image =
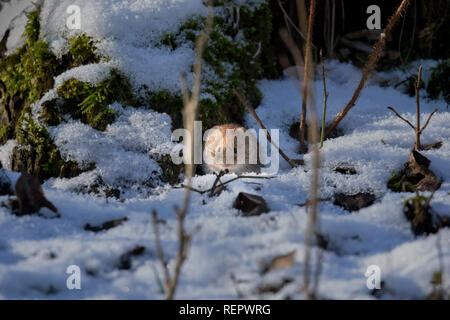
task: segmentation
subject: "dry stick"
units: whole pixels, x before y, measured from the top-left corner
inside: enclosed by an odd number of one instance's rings
[[[217,175],[216,173],[216,178],[211,189],[210,194],[209,196],[211,197],[215,194],[216,188],[217,188],[223,186],[223,184],[220,180],[220,179],[223,175],[227,174],[230,171],[227,169],[225,170],[220,170],[220,171]],[[217,187],[217,183],[220,181],[220,182],[222,184]]]
[[[420,91],[421,78],[422,70],[422,65],[420,65],[418,71],[418,76],[415,85],[416,105],[416,119],[415,140],[415,147],[416,151],[421,149],[420,136]]]
[[[323,142],[325,137],[325,123],[326,111],[328,95],[329,95],[327,91],[326,90],[326,85],[325,72],[324,63],[322,55],[322,50],[320,50],[320,54],[322,69],[323,88],[324,94],[323,109],[322,118],[321,131],[320,144],[320,148],[324,147],[323,146]]]
[[[387,40],[390,40],[392,32],[399,19],[406,10],[409,4],[410,0],[402,0],[396,11],[393,16],[389,19],[387,26],[384,32],[380,34],[379,38],[377,42],[374,47],[373,52],[370,56],[368,61],[365,67],[359,84],[350,100],[347,104],[336,117],[328,128],[325,135],[327,138],[331,133],[350,110],[355,106],[356,102],[359,97],[369,75],[371,71],[372,71],[382,52],[385,47]]]
[[[155,244],[157,256],[163,268],[165,281],[165,287],[167,288],[169,285],[171,281],[170,274],[168,269],[167,262],[165,259],[160,240],[160,235],[158,225],[158,221],[157,214],[156,210],[152,210],[152,219],[153,229],[155,237]]]
[[[270,177],[262,176],[238,176],[236,177],[231,179],[225,182],[218,186],[224,186],[229,183],[230,183],[239,179],[272,179],[276,177],[272,176],[268,176]],[[200,194],[204,194],[213,190],[214,186],[212,188],[205,190],[200,190],[187,185],[181,184],[181,188],[190,189],[188,190],[196,192]]]
[[[316,0],[311,0],[310,5],[308,24],[307,40],[306,44],[305,55],[305,66],[303,75],[302,96],[302,108],[300,122],[299,126],[300,136],[300,153],[306,153],[308,148],[305,143],[305,131],[306,121],[307,107],[308,87],[308,83],[310,79],[310,75],[313,73],[313,69],[307,69],[312,67],[312,64],[308,61],[312,59],[311,47],[315,12]],[[300,80],[300,74],[299,77]]]
[[[400,119],[404,121],[414,130],[416,129],[409,121],[401,116],[393,107],[389,106],[387,108],[394,112],[396,116],[400,118]]]
[[[306,93],[310,95],[310,119],[308,129],[308,135],[311,139],[310,141],[313,148],[312,153],[312,168],[310,192],[309,198],[311,199],[308,204],[307,208],[308,212],[309,220],[307,225],[305,241],[305,251],[303,275],[304,284],[302,290],[311,299],[316,297],[315,291],[310,291],[309,285],[310,277],[310,267],[309,263],[310,257],[310,252],[312,241],[312,237],[317,234],[317,230],[319,229],[318,216],[318,199],[319,177],[319,167],[320,157],[318,143],[318,134],[317,117],[314,106],[313,91],[309,88]],[[300,51],[286,32],[280,32],[295,61],[300,61]],[[308,81],[313,81],[314,73],[312,72],[314,68],[308,64],[313,64],[311,57],[311,50],[306,50],[305,69],[311,72],[304,78]],[[312,0],[310,8],[310,18],[315,5],[315,0]],[[312,25],[310,19],[310,27],[308,32],[312,32]],[[317,263],[317,268],[319,268],[318,264],[322,262],[320,259]],[[313,290],[317,289],[316,284]],[[297,66],[297,71],[299,71],[298,64]],[[315,273],[318,277],[319,272]],[[317,278],[315,284],[319,281]],[[298,76],[301,77],[300,71]],[[311,45],[307,43],[307,47]]]
[[[232,89],[234,93],[245,107],[247,108],[248,112],[252,115],[259,125],[265,132],[267,138],[271,143],[278,151],[283,158],[290,164],[292,168],[296,167],[295,163],[287,156],[275,142],[273,142],[271,137],[268,131],[258,116],[255,111],[251,106],[249,102],[242,97],[237,90],[233,88],[234,89]]]
[[[191,96],[189,97],[186,88],[186,80],[184,75],[182,75],[182,89],[184,108],[182,112],[183,116],[184,127],[190,134],[193,138],[194,123],[197,111],[200,90],[202,57],[207,40],[212,30],[213,18],[212,6],[208,5],[208,15],[206,21],[204,33],[196,40],[196,59],[194,65],[194,82]],[[192,234],[187,234],[184,228],[184,223],[189,203],[191,190],[187,187],[182,208],[175,207],[174,209],[177,216],[178,226],[177,224],[178,247],[173,276],[171,277],[164,259],[161,246],[158,239],[156,243],[157,251],[161,251],[158,255],[160,261],[163,267],[165,275],[166,291],[166,300],[173,300],[177,287],[182,266],[187,257],[187,253],[191,242]],[[191,139],[190,144],[186,146],[185,155],[187,155],[185,159],[189,159],[185,165],[185,175],[188,182],[188,187],[191,186],[193,171],[193,139]],[[154,211],[154,216],[156,216],[156,211]],[[154,225],[156,220],[153,219]]]
[[[430,114],[423,127],[420,129],[420,92],[419,94],[420,89],[422,69],[422,66],[419,66],[417,79],[415,84],[416,106],[416,126],[412,125],[413,124],[404,118],[392,107],[388,106],[388,109],[392,111],[398,117],[405,122],[414,130],[415,134],[415,138],[414,149],[417,150],[422,150],[422,146],[420,140],[420,135],[428,125],[430,120],[433,115],[438,109],[434,109]]]

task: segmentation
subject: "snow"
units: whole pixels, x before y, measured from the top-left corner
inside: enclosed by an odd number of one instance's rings
[[[72,179],[51,178],[42,185],[47,197],[60,211],[61,219],[45,219],[36,215],[15,217],[7,207],[0,206],[0,299],[163,299],[156,279],[164,275],[155,250],[151,210],[156,209],[163,222],[159,224],[161,240],[170,269],[174,267],[177,243],[175,206],[181,206],[185,190],[165,184],[145,185],[161,171],[154,156],[169,153],[175,145],[171,140],[171,120],[168,115],[143,108],[134,108],[114,103],[109,107],[116,111],[118,118],[102,133],[74,119],[48,130],[64,158],[78,161],[87,171]],[[365,271],[371,265],[379,265],[386,287],[382,299],[423,299],[432,291],[431,280],[433,273],[439,270],[438,241],[442,249],[444,286],[450,292],[450,229],[442,229],[438,234],[415,237],[402,211],[402,203],[411,193],[393,193],[385,187],[391,172],[402,168],[414,143],[413,130],[386,108],[389,104],[412,122],[415,117],[415,99],[392,87],[381,87],[374,77],[370,80],[355,106],[342,121],[343,136],[326,141],[321,151],[320,198],[330,197],[336,192],[372,192],[378,198],[372,206],[350,213],[328,201],[320,203],[320,231],[329,239],[330,247],[323,254],[323,264],[318,293],[319,298],[342,299],[374,299],[366,285]],[[176,297],[180,299],[237,299],[238,295],[231,275],[238,279],[238,288],[245,298],[277,299],[306,297],[298,292],[302,282],[305,232],[308,220],[305,208],[297,205],[307,200],[310,182],[310,154],[305,154],[306,166],[292,169],[284,160],[280,160],[280,169],[273,179],[239,179],[227,185],[227,189],[215,198],[193,192],[186,222],[187,231],[196,230],[188,258],[183,268]],[[204,14],[204,6],[198,0],[136,1],[56,1],[45,1],[41,17],[44,22],[42,35],[57,53],[64,53],[64,40],[75,34],[85,33],[101,40],[100,49],[111,54],[112,61],[70,69],[55,79],[55,86],[34,107],[33,113],[38,114],[40,104],[56,97],[56,90],[63,81],[72,77],[95,84],[102,80],[110,68],[115,66],[133,78],[134,84],[147,84],[152,88],[179,91],[179,71],[187,71],[193,60],[193,50],[182,46],[171,52],[153,46],[152,42],[166,32],[171,32],[192,15]],[[264,96],[256,111],[267,128],[280,130],[280,146],[291,158],[301,158],[296,152],[299,143],[288,135],[289,126],[300,117],[301,99],[298,82],[286,79],[263,80],[258,84]],[[450,114],[444,100],[429,101],[422,90],[421,109],[422,124],[435,107],[439,109],[422,135],[422,143],[443,142],[441,149],[422,151],[431,161],[431,168],[443,182],[430,204],[442,216],[450,216]],[[346,63],[327,61],[327,89],[329,93],[326,119],[329,123],[349,100],[361,77],[361,71]],[[265,199],[271,212],[257,217],[244,218],[231,205],[240,191],[258,194]],[[292,268],[260,274],[261,262],[296,249],[295,264]],[[121,200],[86,194],[84,190],[100,178],[121,191]],[[82,30],[68,30],[65,26],[65,10],[69,4],[83,4]],[[146,246],[145,254],[133,258],[131,270],[117,269],[121,255],[137,245]],[[424,80],[435,61],[421,61],[414,63],[409,71],[397,70],[376,74],[387,79],[401,77],[415,70],[418,63],[424,64]],[[84,230],[85,224],[97,225],[126,216],[128,220],[121,225],[99,234]],[[81,290],[68,290],[66,268],[77,264],[81,270]],[[257,294],[260,284],[277,284],[287,277],[295,280],[275,294]],[[10,140],[0,148],[0,160],[4,168],[9,168],[9,156],[17,142]],[[193,187],[204,190],[210,188],[216,177],[212,175],[193,177]],[[315,103],[320,116],[323,95],[321,78],[315,81]],[[350,166],[356,168],[357,175],[343,175],[332,171],[337,166]],[[246,115],[247,128],[259,129],[254,119]],[[14,184],[19,174],[5,169]],[[0,196],[0,202],[8,204],[8,196]],[[222,180],[226,181],[236,176],[227,174]]]
[[[166,114],[162,114],[149,110],[138,110],[131,107],[123,108],[118,102],[111,106],[118,116],[115,122],[107,127],[104,132],[98,131],[83,123],[71,120],[67,123],[49,129],[56,145],[65,159],[74,160],[83,168],[88,168],[90,164],[95,163],[95,169],[82,175],[87,178],[86,184],[92,183],[96,176],[101,176],[104,182],[109,185],[120,188],[126,187],[134,189],[138,185],[147,183],[151,178],[155,178],[160,171],[159,165],[150,156],[154,154],[169,154],[174,146],[171,140],[171,118]],[[66,186],[73,190],[73,183],[79,181],[81,177],[54,182],[58,186]]]

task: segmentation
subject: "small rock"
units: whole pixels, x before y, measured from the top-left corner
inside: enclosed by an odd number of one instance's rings
[[[260,196],[252,194],[242,192],[238,194],[238,195],[233,205],[233,208],[240,210],[243,212],[242,216],[246,217],[253,216],[257,216],[270,211],[267,205],[265,199]]]

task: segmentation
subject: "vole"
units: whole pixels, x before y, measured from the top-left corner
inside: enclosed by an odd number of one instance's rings
[[[15,185],[15,193],[18,199],[19,205],[19,215],[24,215],[34,213],[39,211],[42,207],[46,207],[53,211],[53,212],[58,213],[57,209],[51,202],[47,200],[37,177],[30,175],[23,170],[22,173]]]
[[[258,154],[258,143],[256,138],[252,132],[246,131],[244,127],[233,123],[215,126],[206,132],[204,137],[205,143],[203,157],[203,172],[208,173],[217,172],[228,169],[229,173],[241,174],[247,172],[254,172],[259,173],[261,168],[260,160]],[[241,150],[245,153],[242,155],[238,155]],[[229,158],[227,162],[227,156]]]

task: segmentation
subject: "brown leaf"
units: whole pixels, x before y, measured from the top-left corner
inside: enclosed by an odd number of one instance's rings
[[[342,193],[337,193],[333,195],[335,200],[333,204],[338,205],[349,211],[356,211],[362,208],[367,207],[373,204],[376,198],[375,195],[368,193],[360,193],[353,195],[346,195]]]
[[[15,193],[18,198],[19,208],[17,215],[21,216],[27,214],[38,213],[42,207],[46,207],[56,213],[58,212],[57,208],[49,201],[47,200],[37,177],[32,176],[25,172],[23,172],[19,178],[16,183],[15,188]]]
[[[440,186],[442,181],[435,176],[433,172],[429,170],[430,160],[415,150],[412,150],[409,158],[405,168],[405,173],[408,179],[415,184],[414,189],[420,191],[433,191],[437,190]]]
[[[104,222],[101,226],[91,226],[90,224],[86,224],[84,228],[85,230],[90,231],[97,232],[107,230],[116,227],[120,225],[124,222],[128,220],[127,216],[122,218]]]
[[[127,270],[131,269],[132,257],[139,256],[143,254],[145,252],[146,248],[145,246],[137,245],[135,247],[121,255],[119,259],[119,263],[118,268],[121,270]]]
[[[421,147],[422,151],[423,150],[440,149],[441,148],[443,144],[442,141],[439,141],[431,144],[423,145]]]

